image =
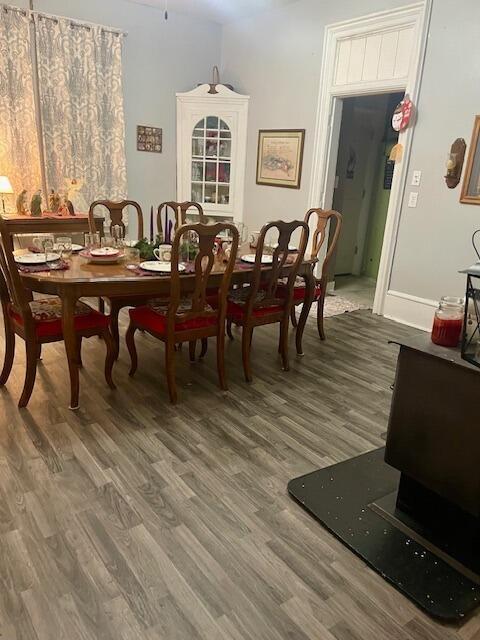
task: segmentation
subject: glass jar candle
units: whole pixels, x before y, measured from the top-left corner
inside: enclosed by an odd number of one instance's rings
[[[435,312],[431,338],[433,343],[447,347],[457,347],[461,336],[463,326],[464,306],[464,298],[450,297],[446,296],[441,298],[438,308]]]

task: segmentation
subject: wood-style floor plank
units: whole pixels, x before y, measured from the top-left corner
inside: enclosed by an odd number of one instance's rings
[[[480,638],[480,613],[460,628],[445,627],[431,620],[366,566],[289,498],[286,489],[288,479],[382,446],[386,430],[397,351],[387,340],[407,336],[415,331],[362,311],[326,319],[327,342],[319,342],[314,323],[309,321],[304,338],[305,358],[296,358],[292,343],[290,372],[282,372],[277,353],[277,328],[255,329],[252,354],[254,381],[250,386],[243,381],[239,336],[226,346],[229,392],[218,390],[213,341],[204,361],[190,364],[186,347],[177,353],[178,406],[168,404],[163,365],[163,346],[148,335],[138,334],[139,369],[134,379],[128,377],[128,358],[123,344],[114,373],[118,391],[109,391],[103,380],[104,345],[98,339],[84,340],[80,411],[68,411],[68,379],[63,344],[44,346],[35,389],[27,411],[15,407],[23,383],[24,359],[20,343],[10,382],[0,392],[0,638],[36,640],[161,640],[364,640],[371,637],[398,640],[474,640]]]

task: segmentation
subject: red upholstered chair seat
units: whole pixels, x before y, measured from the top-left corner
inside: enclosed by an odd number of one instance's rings
[[[294,286],[294,293],[293,298],[294,302],[303,300],[305,298],[306,290],[305,282],[303,278],[297,275]],[[279,297],[285,297],[286,293],[286,282],[281,281],[277,289],[277,293]],[[316,300],[320,297],[321,293],[321,286],[318,282],[315,287],[314,296],[314,300]]]
[[[235,322],[242,319],[245,314],[245,306],[243,305],[237,304],[229,300],[227,304],[227,317]],[[253,310],[253,317],[262,317],[274,314],[282,311],[283,307],[279,305],[274,305],[276,306],[261,307]]]
[[[166,333],[167,327],[167,316],[169,300],[163,299],[151,299],[147,305],[131,309],[129,311],[131,321],[137,326],[144,328],[158,334],[162,334]],[[175,331],[184,331],[216,325],[217,321],[217,316],[211,316],[209,317],[199,317],[184,321],[180,318],[175,324]],[[192,303],[190,298],[185,298],[180,301],[178,308],[178,313],[183,313],[191,310]],[[212,306],[208,302],[205,306],[205,311],[213,311]]]
[[[52,298],[40,299],[29,302],[30,307],[35,324],[35,329],[37,337],[57,337],[61,338],[63,334],[62,327],[62,304],[60,298],[56,297],[50,297]],[[93,309],[85,303],[78,301],[75,308],[74,326],[76,331],[83,331],[97,328],[104,329],[108,327],[109,323],[109,317]],[[12,306],[10,308],[10,316],[17,325],[23,326],[23,319],[21,314]]]

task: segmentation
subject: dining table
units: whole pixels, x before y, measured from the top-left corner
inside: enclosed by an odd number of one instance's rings
[[[77,409],[79,405],[79,356],[77,348],[77,338],[74,326],[74,312],[77,301],[81,298],[95,298],[119,296],[136,298],[137,296],[168,297],[171,286],[170,274],[143,272],[140,267],[130,264],[127,258],[115,264],[94,264],[77,254],[73,254],[68,261],[68,268],[61,270],[53,269],[42,271],[20,271],[23,285],[31,292],[58,296],[62,302],[62,327],[70,379],[70,409]],[[298,355],[303,355],[302,338],[309,312],[314,299],[315,287],[314,267],[317,259],[305,258],[300,267],[298,275],[304,279],[306,290],[305,299],[296,330],[296,349]],[[249,282],[254,265],[242,261],[242,256],[253,253],[248,243],[240,247],[231,280],[231,285],[240,285]],[[208,287],[213,288],[220,285],[225,265],[219,258],[215,262],[209,277]],[[187,272],[181,275],[183,293],[193,292],[195,277],[194,273]],[[279,274],[280,278],[287,277],[292,266],[292,262],[286,262]],[[261,267],[266,271],[272,268],[267,264]]]

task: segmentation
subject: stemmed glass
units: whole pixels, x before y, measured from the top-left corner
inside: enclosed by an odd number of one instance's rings
[[[112,234],[113,246],[119,248],[123,247],[124,243],[124,230],[122,226],[120,225],[113,225],[112,230]]]

